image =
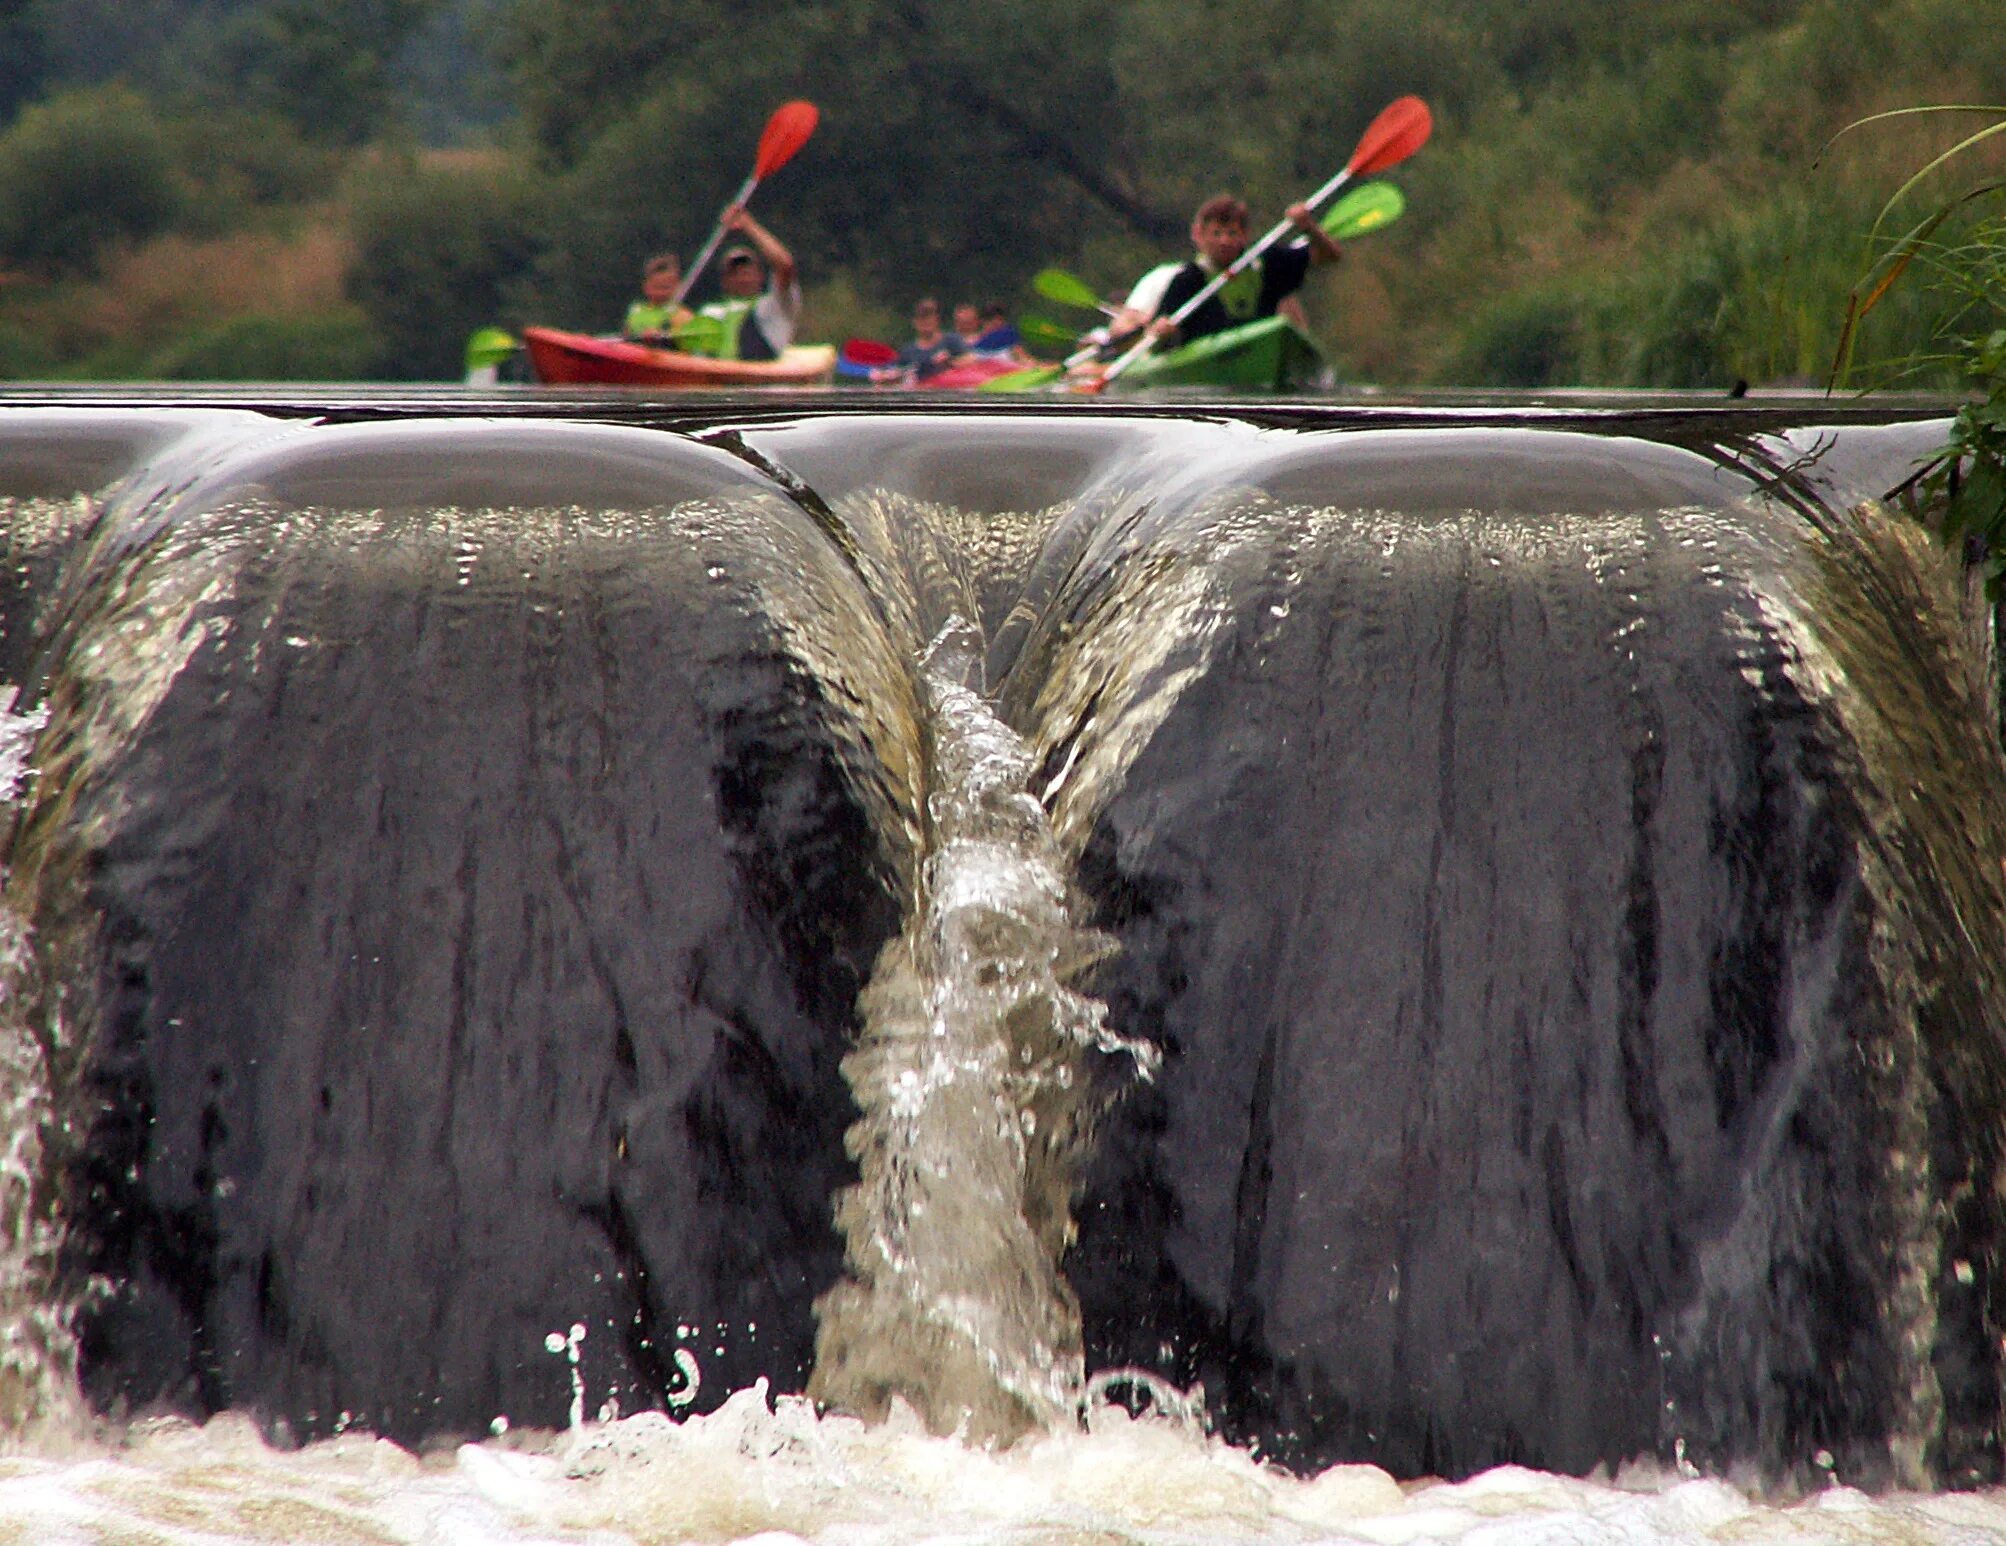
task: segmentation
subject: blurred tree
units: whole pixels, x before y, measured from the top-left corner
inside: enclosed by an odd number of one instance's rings
[[[79,89],[28,106],[0,137],[0,260],[54,275],[89,271],[109,243],[137,240],[169,228],[186,210],[186,194],[168,135],[147,99],[122,86]]]
[[[512,168],[484,166],[466,170],[424,170],[406,165],[386,167],[356,193],[354,217],[357,252],[349,283],[350,294],[368,316],[380,347],[373,371],[392,379],[458,379],[466,337],[505,313],[509,288],[531,265],[539,219],[534,181]]]
[[[0,0],[0,125],[10,121],[22,105],[42,91],[46,65],[42,19],[33,0]]]
[[[393,66],[402,49],[436,8],[437,0],[269,0],[232,16],[214,41],[210,85],[229,87],[242,102],[289,119],[310,139],[353,146],[381,136],[400,122],[403,108],[394,89]]]
[[[504,46],[531,137],[563,182],[568,221],[553,233],[545,281],[551,302],[573,322],[606,318],[623,298],[641,257],[664,245],[692,249],[747,170],[766,114],[785,97],[805,96],[825,107],[823,126],[799,160],[759,193],[762,212],[815,272],[841,265],[872,290],[934,283],[949,275],[968,287],[1005,293],[1043,261],[1074,248],[1084,230],[1136,229],[1159,241],[1175,240],[1185,225],[1182,209],[1155,197],[1119,121],[1120,97],[1105,45],[1122,8],[1112,0],[1026,0],[1006,8],[974,0],[840,0],[808,7],[757,0],[732,5],[696,0],[669,9],[632,0],[523,0],[508,14]]]

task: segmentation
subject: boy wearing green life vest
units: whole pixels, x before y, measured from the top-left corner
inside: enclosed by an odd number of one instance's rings
[[[644,267],[641,297],[630,306],[623,321],[622,337],[657,347],[678,347],[674,332],[689,321],[691,312],[674,301],[681,281],[680,260],[673,254],[663,254],[650,259]]]
[[[1207,200],[1195,214],[1190,232],[1195,257],[1154,270],[1135,286],[1107,329],[1117,341],[1145,327],[1160,340],[1174,334],[1178,342],[1187,342],[1271,315],[1301,286],[1311,266],[1340,259],[1340,246],[1322,229],[1307,204],[1292,204],[1284,214],[1308,239],[1270,247],[1261,259],[1240,272],[1173,329],[1168,318],[1243,254],[1249,242],[1246,204],[1237,198],[1223,194]]]
[[[792,344],[802,304],[796,264],[789,250],[739,204],[726,210],[723,221],[726,229],[746,239],[726,249],[719,264],[720,299],[700,307],[697,315],[720,323],[716,335],[691,339],[693,350],[724,359],[773,360]]]

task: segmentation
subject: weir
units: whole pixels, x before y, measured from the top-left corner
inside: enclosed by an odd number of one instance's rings
[[[1221,1435],[1302,1469],[1347,1459],[1454,1477],[1506,1462],[1579,1472],[1643,1457],[1771,1484],[1966,1485],[1998,1481],[2006,1293],[2005,788],[1988,648],[1957,558],[1880,501],[1943,434],[1923,410],[1693,404],[854,407],[832,397],[681,400],[438,395],[0,400],[0,494],[12,559],[0,595],[0,671],[32,747],[7,854],[2,1419],[241,1410],[293,1440],[359,1426],[411,1443],[648,1408],[708,1412],[760,1380],[872,1418],[906,1404],[934,1431],[997,1441],[1072,1422],[1097,1377],[1187,1390]]]

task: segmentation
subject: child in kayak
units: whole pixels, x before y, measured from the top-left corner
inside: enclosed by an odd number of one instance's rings
[[[648,260],[643,269],[642,296],[629,307],[621,329],[623,338],[661,348],[678,348],[674,330],[687,324],[692,314],[687,308],[674,304],[681,277],[679,258],[674,254],[662,254]]]
[[[1004,360],[1022,366],[1036,363],[1023,346],[1021,335],[1010,321],[1006,308],[996,302],[981,308],[978,317],[978,331],[968,338],[964,358],[989,361]]]
[[[912,342],[899,349],[895,363],[872,370],[870,379],[881,384],[900,380],[924,381],[950,365],[961,351],[961,340],[942,331],[938,301],[931,298],[923,298],[915,303],[913,318],[914,336]]]

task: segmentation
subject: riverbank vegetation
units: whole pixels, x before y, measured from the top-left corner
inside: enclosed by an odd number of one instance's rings
[[[1027,303],[1030,274],[1060,263],[1113,294],[1181,242],[1190,207],[1218,187],[1243,191],[1263,222],[1331,172],[1386,100],[1418,91],[1437,113],[1435,139],[1397,172],[1409,213],[1312,283],[1311,322],[1357,380],[1470,386],[1824,384],[1854,285],[1878,254],[1867,236],[1888,193],[1957,131],[1939,120],[1896,120],[1819,150],[1848,121],[1918,101],[1986,102],[2006,75],[2006,32],[1973,27],[1965,0],[1632,0],[1465,0],[1425,10],[1391,0],[1155,0],[1015,0],[732,0],[318,0],[23,0],[0,12],[0,377],[452,378],[466,334],[482,322],[609,326],[650,252],[693,249],[746,169],[766,111],[788,96],[818,101],[824,123],[807,150],[759,193],[759,212],[803,260],[813,336],[893,335],[917,293]],[[1921,275],[1893,289],[1861,324],[1854,357],[1869,380],[1877,362],[1927,352],[1953,298]],[[1954,386],[1961,366],[1946,357],[1910,384]],[[1957,175],[1996,175],[1998,151],[1987,145]],[[1975,212],[1936,233],[1953,252]]]

